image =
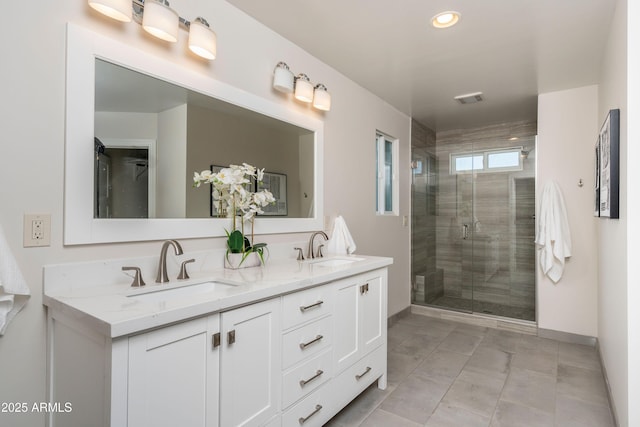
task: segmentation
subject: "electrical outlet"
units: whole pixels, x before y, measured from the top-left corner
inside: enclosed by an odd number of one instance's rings
[[[23,235],[23,247],[37,247],[50,246],[51,220],[50,214],[24,214]]]

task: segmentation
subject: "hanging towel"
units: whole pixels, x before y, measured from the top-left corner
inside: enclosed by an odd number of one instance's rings
[[[0,226],[0,336],[4,335],[8,325],[13,318],[23,307],[29,298],[31,293],[11,251],[10,250],[1,225]]]
[[[549,181],[544,186],[540,202],[540,210],[537,223],[536,243],[540,252],[539,261],[543,272],[555,283],[559,281],[563,273],[566,258],[570,257],[572,248],[569,224],[564,200],[560,188],[557,183],[553,181]]]
[[[342,216],[339,216],[335,219],[332,233],[327,245],[327,252],[335,254],[350,254],[354,253],[356,249],[356,245],[352,237]]]

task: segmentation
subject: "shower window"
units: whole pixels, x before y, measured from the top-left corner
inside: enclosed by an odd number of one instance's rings
[[[481,173],[486,172],[513,171],[522,170],[523,166],[522,161],[523,159],[521,154],[523,151],[523,147],[512,147],[510,148],[486,151],[482,152],[460,153],[454,153],[450,155],[450,173],[455,174],[475,172]]]

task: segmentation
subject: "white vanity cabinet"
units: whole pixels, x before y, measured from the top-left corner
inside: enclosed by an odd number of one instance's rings
[[[156,314],[135,321],[139,328],[112,338],[99,318],[89,316],[58,302],[50,303],[48,313],[48,401],[73,404],[72,412],[48,413],[47,426],[52,427],[82,427],[87,426],[134,427],[161,426],[210,427],[258,426],[275,427],[322,426],[368,386],[378,380],[378,388],[386,389],[387,268],[380,267],[369,270],[337,274],[315,284],[263,294],[262,298],[245,299],[241,304],[228,304],[187,317],[174,316],[171,321],[146,327]],[[149,309],[159,310],[161,306],[148,305]]]
[[[335,333],[336,337],[334,348],[335,372],[339,373],[385,342],[386,338],[386,272],[378,271],[341,280],[334,284],[335,292]]]
[[[180,425],[197,427],[232,426],[261,426],[278,414],[280,386],[280,344],[279,298],[225,312],[173,325],[129,338],[128,375],[128,427],[172,427]],[[225,390],[225,394],[219,395],[219,389]]]
[[[220,426],[263,426],[279,413],[281,384],[280,367],[280,297],[230,311],[221,313],[222,335],[220,370]],[[188,426],[184,423],[179,425]]]
[[[214,337],[218,337],[220,316],[216,314],[211,316],[188,321],[131,337],[129,339],[127,413],[128,427],[171,427],[181,425],[199,427],[214,427],[218,425],[218,404],[220,347]]]

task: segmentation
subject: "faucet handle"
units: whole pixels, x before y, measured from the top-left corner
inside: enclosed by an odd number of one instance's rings
[[[190,259],[183,261],[181,265],[180,271],[177,277],[178,280],[189,279],[189,275],[188,275],[186,266],[188,263],[192,263],[196,260],[194,259]]]
[[[304,257],[302,248],[296,247],[293,249],[298,251],[297,258],[298,261],[301,261],[305,259]]]
[[[323,253],[322,250],[325,245],[324,244],[320,244],[318,247],[317,253],[316,257],[321,258],[323,257]]]
[[[141,271],[139,267],[127,266],[123,266],[121,271],[135,271],[135,275],[132,282],[131,287],[141,287],[146,285],[142,277]]]

